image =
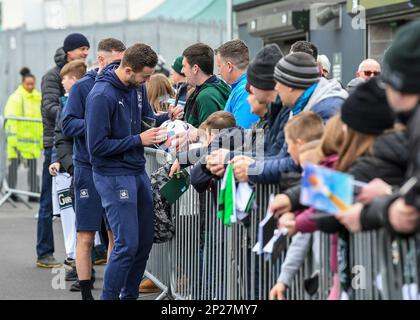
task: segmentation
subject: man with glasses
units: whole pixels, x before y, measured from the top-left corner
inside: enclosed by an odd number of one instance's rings
[[[358,77],[362,78],[366,81],[375,76],[378,76],[381,72],[381,67],[379,63],[376,60],[372,59],[365,59],[367,60],[363,60],[359,66],[358,70],[356,73],[356,77]]]

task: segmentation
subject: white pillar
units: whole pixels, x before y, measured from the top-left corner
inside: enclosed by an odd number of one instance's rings
[[[227,13],[226,11],[227,17],[227,21],[226,19],[227,27],[227,41],[232,40],[233,36],[233,32],[232,27],[233,29],[232,22],[232,9],[233,1],[231,0],[226,0],[227,8]]]

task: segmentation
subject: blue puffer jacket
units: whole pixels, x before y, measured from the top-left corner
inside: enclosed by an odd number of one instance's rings
[[[305,100],[305,105],[298,109],[300,111],[311,111],[317,113],[326,122],[329,118],[338,113],[344,101],[348,96],[348,93],[343,89],[338,81],[334,79],[329,80],[322,78],[315,87],[309,98]],[[249,180],[255,183],[277,183],[280,181],[282,173],[289,172],[300,172],[300,167],[291,158],[287,152],[287,146],[284,142],[282,149],[276,157],[265,157],[264,160],[258,160],[254,163],[253,168],[257,174],[253,175],[250,175]],[[296,110],[296,105],[293,109],[291,110]],[[297,104],[301,102],[302,101],[298,101]]]

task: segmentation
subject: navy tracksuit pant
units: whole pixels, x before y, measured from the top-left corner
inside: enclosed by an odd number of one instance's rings
[[[120,299],[129,300],[137,299],[139,295],[139,287],[153,243],[154,231],[153,201],[149,176],[144,172],[135,176],[103,176],[93,172],[94,183],[101,198],[102,205],[105,209],[109,224],[114,236],[114,246],[105,271],[103,289],[101,300],[116,300]]]

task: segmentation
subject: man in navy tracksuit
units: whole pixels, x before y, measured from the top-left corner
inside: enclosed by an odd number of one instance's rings
[[[97,57],[99,68],[92,70],[86,74],[86,76],[76,83],[70,92],[68,103],[64,114],[63,123],[63,133],[67,136],[74,138],[74,162],[75,170],[74,174],[75,204],[77,239],[76,260],[76,266],[79,285],[83,300],[89,300],[94,299],[91,292],[92,286],[91,280],[92,278],[92,250],[96,231],[100,231],[102,220],[105,216],[105,212],[102,206],[100,197],[94,185],[91,165],[86,144],[85,131],[86,131],[85,120],[85,103],[88,95],[94,85],[98,73],[116,69],[120,64],[113,61],[120,61],[126,48],[122,42],[116,39],[108,38],[100,41],[98,45],[98,52]],[[108,251],[111,252],[113,243],[112,231],[108,231],[109,243]]]
[[[146,44],[137,44],[127,49],[119,67],[114,70],[108,70],[99,75],[94,86],[87,99],[86,108],[87,144],[92,165],[94,182],[106,212],[108,220],[114,235],[114,246],[105,271],[102,299],[138,299],[138,289],[153,242],[153,205],[150,180],[145,171],[144,147],[161,142],[165,133],[163,129],[153,128],[141,133],[141,120],[147,117],[156,119],[157,125],[168,119],[168,114],[156,116],[149,105],[144,84],[153,73],[158,60],[157,54]]]

